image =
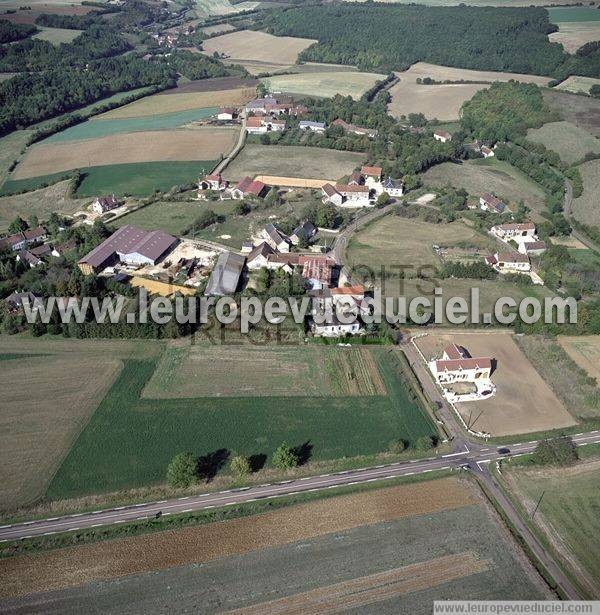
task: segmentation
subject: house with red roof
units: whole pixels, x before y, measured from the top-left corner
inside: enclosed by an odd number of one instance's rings
[[[231,196],[234,199],[240,200],[249,197],[264,198],[269,190],[269,186],[258,180],[252,180],[249,176],[245,176],[230,192]]]

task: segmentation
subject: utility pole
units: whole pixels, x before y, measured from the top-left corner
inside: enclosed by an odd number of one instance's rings
[[[531,515],[531,520],[533,521],[535,515],[540,505],[545,493],[545,490],[544,490],[541,495]]]

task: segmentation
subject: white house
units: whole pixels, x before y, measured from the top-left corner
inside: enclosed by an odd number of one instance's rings
[[[350,208],[359,207],[365,207],[372,206],[375,204],[370,201],[370,191],[368,186],[364,185],[346,185],[336,184],[335,189],[338,193],[342,195],[343,199],[341,206]]]
[[[268,257],[275,253],[275,252],[271,246],[265,242],[262,242],[249,253],[247,257],[246,263],[249,270],[259,269],[268,265]]]
[[[494,235],[503,241],[507,241],[514,240],[518,242],[529,238],[530,241],[535,240],[536,234],[536,228],[534,222],[529,222],[525,223],[511,223],[496,225],[490,229],[490,233]]]
[[[218,191],[222,191],[227,188],[228,182],[224,181],[220,173],[210,174],[203,177],[199,182],[198,187],[199,191],[209,190]]]
[[[112,196],[104,197],[96,197],[92,203],[91,208],[95,213],[102,214],[109,211],[113,210],[119,207],[120,203],[118,199],[117,200],[114,194]]]
[[[348,324],[346,323],[342,323],[336,316],[332,316],[329,320],[329,322],[318,323],[313,321],[311,328],[314,335],[321,337],[340,337],[348,335],[355,335],[361,332],[361,326],[359,321],[357,320]]]
[[[393,179],[389,177],[381,183],[383,190],[392,197],[401,197],[404,193],[404,183],[402,179]]]
[[[334,205],[338,206],[342,206],[344,198],[340,192],[331,184],[327,183],[322,186],[323,201],[332,203]]]
[[[237,116],[237,110],[232,107],[221,107],[218,112],[217,119],[221,121],[230,121],[234,120]]]
[[[486,146],[482,146],[480,151],[484,158],[488,158],[496,156],[495,155],[494,151],[490,148]]]
[[[433,138],[438,141],[445,143],[450,141],[452,140],[452,136],[449,132],[442,130],[435,130],[433,133]]]
[[[543,241],[532,241],[528,242],[524,242],[519,245],[519,251],[524,254],[528,256],[538,256],[542,254],[546,251],[547,247],[546,243]]]
[[[497,253],[492,256],[486,257],[485,261],[499,272],[509,273],[518,272],[528,272],[532,270],[528,255],[517,252],[509,252],[507,253]]]
[[[290,236],[290,240],[293,245],[299,245],[303,241],[308,241],[316,234],[317,230],[315,226],[309,221],[305,221],[304,223],[295,228]]]
[[[325,131],[326,127],[325,123],[305,120],[299,121],[299,129],[305,131],[303,130],[308,130],[319,133],[323,133]]]
[[[261,236],[264,240],[272,249],[282,253],[286,253],[290,251],[291,241],[271,223],[268,223],[261,232]]]
[[[276,120],[266,117],[249,117],[246,121],[246,131],[250,134],[263,134],[269,132],[281,132],[285,130],[286,124],[284,120]]]

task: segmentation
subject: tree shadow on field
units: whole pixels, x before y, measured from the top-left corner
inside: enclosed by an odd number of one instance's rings
[[[264,466],[267,460],[267,455],[263,453],[255,454],[249,457],[249,461],[252,473],[260,471]]]
[[[230,456],[230,451],[226,449],[220,449],[216,451],[200,457],[198,458],[197,467],[197,472],[200,479],[205,479],[208,483],[215,477],[218,472],[227,462]]]
[[[294,448],[294,452],[295,452],[298,458],[298,465],[303,465],[307,463],[312,455],[313,446],[310,441],[306,441],[306,442]]]

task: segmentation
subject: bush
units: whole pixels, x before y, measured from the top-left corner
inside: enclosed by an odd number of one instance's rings
[[[576,447],[570,437],[563,436],[559,438],[541,441],[537,446],[533,454],[533,462],[540,465],[558,465],[562,466],[569,465],[577,461],[579,458]]]
[[[424,451],[430,450],[435,447],[436,443],[436,439],[432,436],[424,436],[419,438],[415,441],[414,446],[417,450]]]
[[[282,469],[290,469],[299,466],[299,457],[295,449],[284,442],[275,451],[272,458],[273,465],[277,468]]]
[[[197,461],[192,453],[179,453],[170,461],[167,471],[167,481],[170,486],[175,487],[188,487],[195,483],[197,479]]]
[[[406,447],[406,444],[404,440],[400,439],[398,440],[394,440],[390,443],[389,448],[389,452],[393,454],[399,454],[405,451]]]
[[[246,476],[251,473],[251,466],[250,461],[247,456],[239,455],[235,456],[231,459],[230,466],[231,471],[238,477],[242,477]]]

